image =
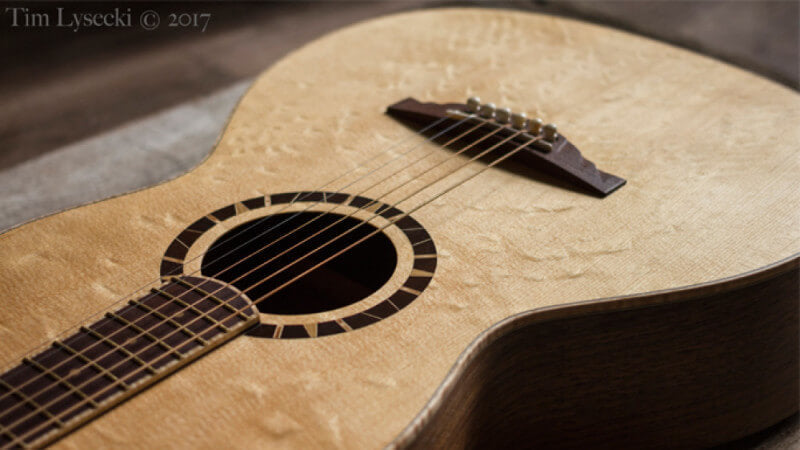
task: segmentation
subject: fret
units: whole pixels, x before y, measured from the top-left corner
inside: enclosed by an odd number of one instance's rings
[[[206,347],[209,344],[207,340],[203,339],[202,337],[188,329],[171,318],[139,301],[131,300],[129,304],[142,309],[158,317],[173,326],[188,337]]]
[[[55,381],[66,386],[69,393],[75,393],[82,397],[88,403],[95,408],[99,405],[90,396],[76,387],[65,378],[59,376],[44,366],[29,358],[23,358],[23,363],[26,363],[36,368],[50,377]],[[120,384],[127,390],[129,388],[125,383]]]
[[[201,288],[195,285],[189,283],[182,279],[183,278],[173,277],[172,281],[178,283],[187,288],[195,291],[216,302],[223,307],[227,309],[237,315],[244,320],[247,320],[247,316],[239,310],[235,308],[227,302],[215,296]]]
[[[88,357],[81,352],[74,349],[63,342],[56,340],[53,345],[77,357],[96,370],[102,375],[110,379],[113,383],[117,383],[121,381],[120,379],[108,370],[101,366],[92,359]]]
[[[210,321],[222,330],[226,332],[229,331],[229,328],[219,321],[201,311],[194,306],[186,302],[179,297],[171,294],[161,289],[154,288],[150,290],[155,294],[162,296],[179,304],[183,307],[195,313],[199,316],[204,316],[203,318]]]
[[[92,394],[113,384],[104,377],[99,376],[95,369],[76,358],[72,354],[54,345],[35,356],[23,359],[21,364],[2,375],[5,384],[24,394],[33,401],[35,405],[22,401],[9,404],[8,398],[0,400],[0,425],[11,431],[15,438],[23,438],[30,432],[34,433],[27,438],[37,437],[64,428],[71,418],[97,406],[92,398]],[[82,386],[80,382],[88,378],[98,377],[97,381]],[[83,406],[73,412],[66,412],[76,403]]]
[[[148,363],[143,360],[135,354],[123,346],[112,341],[106,337],[87,327],[81,327],[80,331],[90,334],[93,337],[111,346],[125,354],[127,358],[131,359],[153,375],[158,371]]]
[[[179,359],[183,359],[186,355],[179,351],[165,342],[160,338],[156,336],[132,322],[127,320],[115,313],[109,312],[105,316],[135,330],[140,334],[152,340],[157,345],[163,348],[167,353],[172,355]]]
[[[170,282],[153,292],[115,311],[107,313],[106,317],[79,329],[72,335],[62,340],[56,340],[50,348],[34,356],[25,357],[21,364],[0,376],[0,447],[14,447],[43,446],[114,406],[243,332],[258,321],[258,314],[249,299],[224,284],[200,278],[188,278],[184,283]],[[193,289],[199,285],[206,289]],[[209,290],[215,294],[212,299]]]
[[[46,415],[49,419],[59,427],[63,427],[65,424],[48,410],[40,405],[36,402],[29,396],[24,393],[19,389],[15,389],[10,385],[1,379],[0,380],[0,385],[7,389],[15,395],[21,398],[25,402],[32,406],[37,414],[42,414]]]

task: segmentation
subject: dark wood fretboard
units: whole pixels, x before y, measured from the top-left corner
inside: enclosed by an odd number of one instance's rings
[[[116,405],[160,379],[242,332],[258,321],[258,314],[248,299],[233,289],[216,281],[191,277],[177,278],[120,309],[106,314],[104,318],[84,327],[67,338],[53,342],[52,346],[38,354],[23,359],[21,364],[0,375],[0,449],[45,445]]]

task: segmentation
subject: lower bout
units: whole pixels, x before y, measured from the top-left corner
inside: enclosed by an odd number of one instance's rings
[[[395,442],[399,447],[429,448],[433,446],[479,447],[596,448],[688,448],[713,446],[753,434],[790,416],[798,410],[800,294],[800,272],[795,258],[752,281],[715,289],[690,289],[676,300],[674,293],[654,293],[636,308],[583,312],[581,306],[554,319],[536,320],[536,311],[517,320],[523,321],[498,332],[470,358],[444,386],[441,401],[433,402]]]

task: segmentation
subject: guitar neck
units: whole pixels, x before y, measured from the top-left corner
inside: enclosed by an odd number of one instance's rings
[[[105,317],[63,339],[54,341],[51,347],[31,357],[24,358],[20,364],[0,376],[0,447],[20,447],[44,445],[113,407],[162,378],[233,338],[257,322],[258,315],[249,300],[233,289],[220,283],[198,278],[177,278],[146,295],[113,312],[106,313]]]

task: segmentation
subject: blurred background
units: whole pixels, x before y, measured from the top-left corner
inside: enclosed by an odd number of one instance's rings
[[[345,1],[305,1],[254,3],[181,2],[177,3],[125,2],[4,2],[0,8],[0,206],[0,231],[43,215],[151,185],[176,176],[198,164],[210,152],[227,116],[254,76],[286,53],[332,30],[376,16],[415,9],[460,6],[509,8],[569,17],[611,26],[687,48],[754,72],[796,90],[800,87],[800,1],[486,1],[456,2],[405,0],[377,2]],[[771,429],[727,446],[731,448],[800,448],[797,415]],[[66,21],[72,13],[119,11],[120,21],[114,26],[96,28],[54,25],[59,7]],[[158,25],[140,22],[141,13],[153,10],[161,19]],[[41,23],[43,11],[51,16],[48,26]]]

